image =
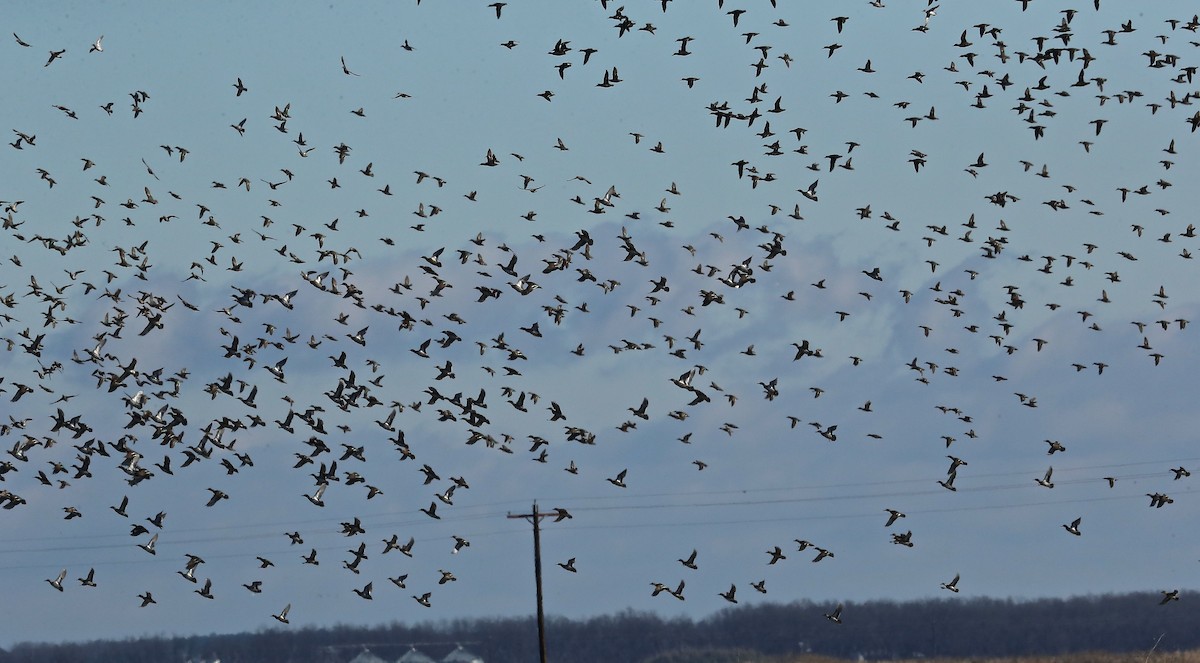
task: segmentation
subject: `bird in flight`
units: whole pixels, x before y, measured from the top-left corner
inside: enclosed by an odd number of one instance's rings
[[[89,587],[96,587],[97,585],[94,578],[95,572],[94,568],[90,568],[88,572],[85,577],[77,579],[82,586]]]
[[[64,592],[62,584],[67,574],[67,570],[63,569],[56,578],[46,580],[53,588],[60,592]]]
[[[959,591],[957,584],[960,578],[959,574],[956,574],[952,580],[948,582],[941,584],[941,588],[949,591],[954,593],[958,593]]]
[[[886,523],[885,522],[885,527],[889,527],[896,522],[897,519],[906,517],[906,515],[897,510],[888,508],[884,510],[890,515]]]
[[[841,614],[843,609],[843,605],[839,603],[834,609],[833,611],[824,615],[828,620],[836,624],[842,624]]]
[[[625,477],[627,473],[627,469],[623,469],[614,477],[606,479],[607,481],[615,486],[623,488],[627,487],[624,481]]]
[[[1049,467],[1042,478],[1035,478],[1034,481],[1039,485],[1048,488],[1052,488],[1055,486],[1051,481],[1051,477],[1053,472],[1053,468]]]

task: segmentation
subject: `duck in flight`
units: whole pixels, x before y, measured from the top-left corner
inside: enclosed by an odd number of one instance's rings
[[[62,584],[68,571],[64,568],[57,576],[55,579],[47,579],[46,581],[55,589],[60,592],[64,591]]]
[[[839,603],[834,609],[831,613],[826,613],[824,616],[830,621],[836,624],[842,624],[841,614],[843,609],[843,605]]]
[[[941,588],[949,591],[955,593],[959,592],[957,585],[961,576],[957,573],[951,581],[941,584]]]

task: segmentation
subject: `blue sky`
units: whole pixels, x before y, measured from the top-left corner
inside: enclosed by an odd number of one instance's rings
[[[0,199],[19,202],[4,233],[0,297],[14,297],[2,327],[5,418],[16,420],[0,447],[37,439],[0,486],[27,502],[1,514],[0,581],[22,606],[0,644],[268,628],[286,603],[293,627],[533,613],[530,526],[505,515],[563,506],[575,517],[543,527],[547,612],[575,617],[633,608],[700,618],[728,606],[717,594],[736,583],[739,602],[932,598],[958,572],[962,596],[1036,597],[1184,587],[1196,562],[1192,481],[1170,471],[1196,465],[1190,397],[1197,357],[1191,337],[1197,304],[1190,219],[1197,166],[1187,72],[1196,50],[1186,3],[1157,3],[1130,17],[1123,6],[1038,2],[940,6],[927,23],[921,2],[814,4],[625,2],[632,30],[618,37],[615,3],[509,2],[498,20],[489,4],[424,1],[331,7],[211,3],[194,9],[126,3],[28,9],[3,48],[7,124],[35,141],[4,148]],[[125,436],[155,476],[130,487],[119,456],[92,456],[92,478],[52,475],[53,463],[77,464],[75,444]],[[311,505],[314,466],[292,468],[314,434],[332,449],[317,464],[362,446],[366,462],[344,459],[319,508]],[[266,425],[223,433],[236,444],[186,468],[184,452],[211,422],[255,416]],[[126,413],[169,406],[185,416],[182,443],[169,449]],[[486,392],[486,424],[470,426],[457,406],[426,402],[429,385],[448,397]],[[326,395],[352,372],[369,394],[343,411]],[[211,602],[180,576],[189,554],[204,558],[194,575],[213,580]],[[317,405],[327,433],[273,423]],[[392,410],[415,459],[403,460],[379,422]],[[1037,37],[1063,35],[1070,53],[1036,64]],[[453,477],[466,480],[434,520],[421,513]],[[56,408],[92,428],[77,440],[52,428]],[[135,359],[139,374],[111,392],[96,380]],[[513,258],[539,287],[523,296],[501,269]],[[153,308],[138,292],[163,297],[162,327],[139,336]],[[226,375],[256,407],[205,390]],[[651,595],[651,583],[683,581],[686,601]],[[390,535],[415,539],[412,558],[381,551]],[[716,128],[710,104],[756,118]],[[178,395],[148,381],[159,367],[163,378],[186,370]],[[669,382],[690,370],[707,404]],[[355,575],[341,566],[364,541],[368,555]],[[746,263],[754,280],[735,288],[721,281]],[[835,552],[816,565],[796,538]],[[364,485],[345,485],[348,470],[384,492],[367,501]],[[595,445],[567,439],[564,424],[594,433]],[[948,453],[967,462],[946,491]],[[1147,493],[1167,493],[1175,502],[1149,512]],[[54,250],[78,229],[86,240],[64,254]],[[344,537],[341,525],[358,517],[367,533]],[[118,338],[108,325],[118,308],[129,316]],[[286,357],[284,383],[263,369]],[[891,534],[912,531],[913,548],[893,544]],[[252,308],[234,303],[239,289],[254,291]],[[498,442],[466,444],[472,427]],[[587,252],[572,249],[582,230],[594,241]],[[129,496],[128,520],[107,508]],[[793,359],[802,340],[821,355]],[[100,363],[85,360],[105,331]],[[295,292],[290,310],[267,296]],[[136,547],[159,533],[154,557]],[[1151,51],[1178,59],[1149,68]],[[210,509],[208,487],[230,495]],[[46,585],[66,567],[63,593]],[[24,349],[44,333],[40,358]],[[907,515],[886,529],[887,508]],[[1052,490],[1035,484],[1053,466]],[[605,481],[626,469],[625,489]],[[94,567],[96,588],[76,582]],[[429,358],[409,353],[430,338]],[[152,467],[169,455],[174,475]],[[679,564],[695,548],[698,570]],[[35,389],[14,403],[17,382]],[[575,575],[553,565],[575,557]],[[144,519],[167,512],[161,531]],[[478,286],[502,293],[480,303]],[[1082,537],[1062,531],[1080,517]],[[774,237],[787,253],[767,258]],[[775,545],[789,558],[768,566]],[[371,581],[372,601],[353,594]],[[472,544],[452,555],[455,535]],[[320,566],[300,562],[315,547]],[[431,609],[411,599],[431,591]],[[241,356],[224,356],[235,335]],[[550,421],[553,400],[567,421]],[[426,463],[440,478],[424,485]]]

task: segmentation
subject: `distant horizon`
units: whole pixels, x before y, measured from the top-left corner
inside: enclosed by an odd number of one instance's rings
[[[643,616],[669,622],[678,620],[698,624],[711,620],[720,614],[752,607],[759,608],[776,606],[811,605],[814,609],[829,608],[839,604],[852,607],[874,604],[889,605],[903,605],[933,602],[945,603],[962,602],[995,602],[1018,605],[1060,601],[1089,600],[1119,597],[1132,597],[1144,594],[1152,598],[1161,597],[1160,590],[1091,593],[1062,597],[1049,596],[1024,598],[949,594],[899,600],[888,598],[858,600],[798,598],[787,601],[773,601],[769,598],[750,606],[725,605],[704,616],[681,615],[663,616],[651,610],[628,607],[617,611],[574,617],[556,614],[548,609],[545,615],[548,625],[556,621],[579,623],[621,615]],[[381,622],[376,624],[337,624],[327,625],[297,624],[291,627],[275,626],[265,630],[285,634],[295,629],[307,631],[324,631],[347,627],[371,630],[397,625],[415,628],[429,628],[444,629],[453,621],[479,622],[536,620],[533,610],[529,614],[513,615],[483,615],[463,618]],[[85,644],[91,642],[116,642],[127,639],[140,640],[167,640],[248,635],[265,632],[260,628],[236,631],[214,632],[203,634],[147,634],[122,637],[48,642],[40,641],[16,641],[0,649],[6,652],[19,645]],[[416,643],[373,643],[380,646],[439,645],[472,644],[462,640]],[[1189,594],[1196,593],[1200,596],[1200,589],[1177,588],[1182,600],[1187,600]],[[478,640],[474,644],[485,642]]]

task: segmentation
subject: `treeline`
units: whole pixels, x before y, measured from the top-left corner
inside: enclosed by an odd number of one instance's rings
[[[1160,605],[1161,595],[1152,592],[1027,601],[959,597],[908,602],[875,601],[844,604],[839,625],[825,618],[832,606],[803,602],[734,606],[701,620],[665,619],[653,614],[630,611],[582,620],[547,619],[547,643],[550,660],[578,663],[727,660],[721,652],[736,653],[736,660],[754,660],[753,655],[780,660],[809,653],[846,659],[904,659],[946,657],[1007,657],[1068,654],[1088,651],[1149,652],[1157,641],[1160,652],[1200,648],[1200,603],[1183,600]],[[437,660],[461,643],[488,663],[526,663],[537,660],[537,628],[532,617],[479,619],[363,628],[343,625],[329,628],[275,629],[254,633],[55,644],[20,644],[0,654],[0,663],[114,661],[202,661],[282,663],[317,661],[345,663],[366,649],[392,662],[414,645]]]

